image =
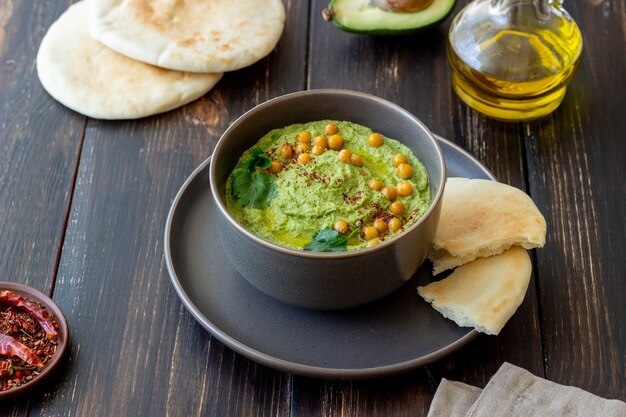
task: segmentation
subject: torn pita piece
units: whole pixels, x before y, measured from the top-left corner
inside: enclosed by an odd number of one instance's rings
[[[514,247],[501,254],[490,257],[478,259],[459,267],[450,275],[443,279],[418,288],[418,293],[438,311],[445,317],[454,321],[460,326],[473,327],[477,330],[486,334],[497,335],[521,304],[529,284],[532,270],[531,260],[526,250],[519,247]]]
[[[433,263],[433,275],[469,262],[480,257],[486,257],[501,253],[513,246],[520,246],[526,249],[540,247],[545,244],[546,222],[531,198],[522,191],[514,187],[494,181],[478,179],[456,178],[448,178],[444,191],[441,214],[431,254],[429,256]]]

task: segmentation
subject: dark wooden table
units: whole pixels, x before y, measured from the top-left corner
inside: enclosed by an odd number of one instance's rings
[[[88,119],[63,107],[46,94],[35,75],[35,55],[46,29],[66,8],[70,1],[0,0],[0,280],[24,283],[50,294],[66,314],[71,330],[71,347],[63,368],[49,384],[31,395],[0,403],[0,416],[324,416],[425,416],[441,377],[483,386],[505,360],[554,381],[583,388],[604,397],[626,399],[626,175],[626,2],[619,0],[582,0],[565,4],[583,30],[585,46],[583,62],[561,107],[552,115],[538,122],[508,124],[489,120],[463,106],[450,89],[450,72],[443,47],[450,20],[431,32],[403,38],[373,38],[342,33],[321,19],[324,1],[286,1],[288,17],[285,32],[276,50],[267,58],[246,69],[227,74],[210,94],[178,110],[141,120],[111,122]],[[534,273],[525,301],[499,337],[481,336],[453,355],[427,367],[398,376],[366,381],[325,381],[287,374],[258,365],[226,348],[199,325],[181,304],[168,278],[163,253],[163,231],[168,209],[183,180],[210,154],[221,133],[237,117],[260,102],[293,91],[326,87],[351,89],[375,94],[407,108],[436,132],[469,150],[502,180],[530,193],[549,222],[546,247],[533,252]]]

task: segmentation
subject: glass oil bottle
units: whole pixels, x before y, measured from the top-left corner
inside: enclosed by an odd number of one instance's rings
[[[474,0],[459,13],[452,22],[448,39],[448,57],[453,70],[452,85],[458,96],[471,107],[492,118],[510,121],[524,121],[543,117],[556,109],[564,98],[566,86],[573,76],[581,60],[582,48],[582,35],[577,25],[570,16],[561,6],[562,0]]]

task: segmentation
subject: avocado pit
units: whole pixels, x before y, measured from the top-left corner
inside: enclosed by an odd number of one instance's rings
[[[410,13],[419,11],[425,9],[431,5],[433,0],[372,0],[372,4],[384,10],[396,13]]]

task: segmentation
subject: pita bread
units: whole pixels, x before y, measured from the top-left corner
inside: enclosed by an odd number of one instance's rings
[[[468,326],[487,334],[497,335],[522,302],[529,284],[532,269],[530,258],[526,250],[519,247],[514,247],[501,254],[486,258],[481,258],[459,267],[450,275],[442,280],[418,288],[418,293],[438,311],[445,317],[454,321],[460,326]]]
[[[90,5],[96,0],[84,0],[70,7],[49,29],[41,43],[37,58],[37,70],[40,81],[49,94],[66,106],[84,115],[100,119],[133,119],[163,112],[186,104],[204,95],[220,80],[222,74],[194,74],[166,70],[132,60],[109,49],[89,36],[87,25]]]
[[[269,54],[278,42],[284,27],[285,11],[281,0],[115,0],[99,0],[91,12],[90,27],[92,36],[119,53],[150,64],[175,70],[199,72],[222,72],[235,70],[252,64]]]
[[[429,258],[433,261],[433,273],[436,274],[481,257],[496,255],[515,245],[530,249],[545,245],[546,222],[531,198],[521,190],[502,183],[488,180],[459,178],[449,178],[446,183],[442,205],[442,209],[437,231]]]

